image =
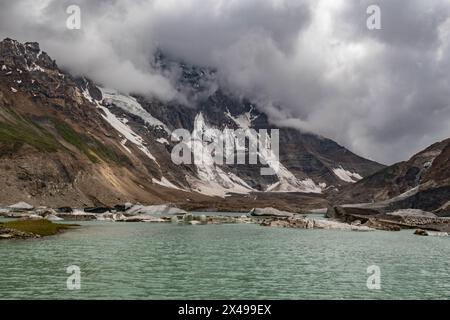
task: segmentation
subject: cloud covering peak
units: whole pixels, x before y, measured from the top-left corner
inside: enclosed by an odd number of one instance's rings
[[[450,136],[450,54],[449,50],[450,28],[450,2],[446,0],[380,0],[382,30],[369,30],[366,26],[367,8],[373,2],[364,0],[155,0],[69,0],[0,0],[0,36],[26,41],[37,41],[58,63],[76,74],[83,74],[104,85],[124,91],[156,96],[164,100],[176,99],[180,94],[173,86],[170,79],[153,68],[151,63],[153,55],[158,48],[176,58],[196,64],[215,67],[222,85],[259,103],[275,124],[294,127],[324,135],[339,142],[359,154],[386,163],[403,160],[427,145]],[[81,30],[66,29],[67,7],[73,4],[80,6],[82,22]]]

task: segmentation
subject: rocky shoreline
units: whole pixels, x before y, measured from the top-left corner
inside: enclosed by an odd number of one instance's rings
[[[5,228],[0,226],[0,239],[24,239],[39,238],[42,236],[33,233],[21,231],[16,229],[10,228]]]
[[[107,207],[94,207],[82,209],[75,209],[67,207],[55,209],[42,207],[36,208],[26,203],[22,202],[0,210],[0,216],[22,220],[46,220],[54,222],[61,221],[102,221],[124,223],[137,222],[160,223],[171,223],[193,225],[227,224],[232,223],[247,223],[258,224],[265,227],[274,227],[304,229],[317,229],[366,232],[378,230],[391,231],[398,231],[404,229],[416,229],[415,235],[447,235],[450,231],[450,219],[437,217],[433,214],[416,210],[401,210],[396,212],[386,213],[371,209],[348,207],[329,207],[323,218],[312,218],[307,215],[278,210],[273,208],[255,208],[246,214],[238,216],[195,214],[182,210],[171,204],[144,206],[146,205],[128,203],[111,208]],[[4,228],[0,227],[0,239],[9,239],[13,238],[22,239],[40,237],[38,235],[8,228]]]

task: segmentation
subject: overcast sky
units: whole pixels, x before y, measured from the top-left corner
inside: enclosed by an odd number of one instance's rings
[[[387,164],[406,159],[419,150],[439,140],[450,137],[450,0],[218,0],[5,0],[0,0],[0,38],[10,37],[22,41],[36,41],[62,66],[77,74],[84,74],[102,84],[123,91],[157,96],[162,99],[173,99],[178,95],[167,78],[151,68],[149,61],[157,47],[175,57],[194,63],[216,67],[223,85],[258,102],[274,123],[317,133],[332,139],[361,155]],[[66,25],[66,9],[72,3],[81,7],[81,30],[67,30]],[[371,3],[381,7],[381,30],[368,30],[366,9]]]

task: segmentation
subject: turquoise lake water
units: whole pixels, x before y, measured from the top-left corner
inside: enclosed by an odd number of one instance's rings
[[[354,232],[268,228],[255,225],[221,225],[189,226],[166,224],[135,223],[83,222],[82,227],[57,236],[35,240],[4,240],[0,242],[0,299],[30,298],[34,299],[214,299],[450,299],[450,238],[413,236],[413,230],[398,232]],[[67,277],[66,268],[72,264],[81,268],[81,290],[68,290],[66,284]],[[381,290],[369,290],[366,285],[368,275],[367,267],[371,265],[376,265],[380,268]]]

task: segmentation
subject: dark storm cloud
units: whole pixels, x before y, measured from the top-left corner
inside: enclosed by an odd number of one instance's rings
[[[121,91],[155,95],[163,99],[183,98],[173,87],[169,79],[151,68],[149,61],[156,48],[160,48],[171,55],[197,64],[215,66],[219,71],[220,81],[229,88],[258,102],[276,124],[295,127],[328,136],[364,156],[387,163],[404,159],[420,149],[440,139],[450,137],[450,54],[449,50],[450,28],[450,2],[446,0],[376,0],[382,12],[382,30],[368,30],[366,26],[366,9],[373,1],[283,0],[112,0],[90,1],[25,0],[11,1],[0,0],[0,37],[8,36],[23,41],[38,41],[60,64],[76,73],[85,74],[106,86],[117,88]],[[77,32],[65,29],[65,10],[69,4],[78,4],[82,10],[82,29]]]

